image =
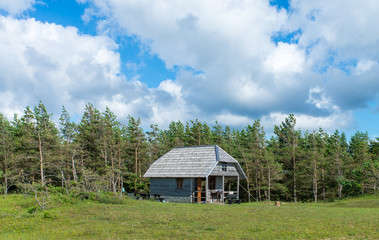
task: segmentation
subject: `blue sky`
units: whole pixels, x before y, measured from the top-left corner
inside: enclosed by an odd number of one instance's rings
[[[379,4],[368,1],[294,1],[268,0],[240,1],[221,0],[169,2],[165,1],[67,0],[0,0],[0,107],[0,111],[10,118],[15,113],[21,114],[26,105],[36,105],[40,99],[57,118],[63,104],[73,116],[80,117],[86,103],[90,102],[103,111],[107,105],[123,122],[129,114],[142,118],[145,130],[152,122],[165,129],[171,121],[186,121],[197,118],[210,124],[216,122],[240,129],[260,117],[268,135],[272,134],[273,126],[279,124],[290,113],[295,113],[299,128],[312,131],[321,127],[330,133],[337,129],[351,135],[357,131],[367,131],[372,138],[379,136],[378,120],[379,116],[379,32],[377,28]]]

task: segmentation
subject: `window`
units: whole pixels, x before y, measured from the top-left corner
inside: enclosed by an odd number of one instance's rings
[[[176,179],[177,189],[182,189],[183,187],[183,179],[182,178],[178,178]]]
[[[222,164],[222,170],[223,172],[227,172],[227,164]]]

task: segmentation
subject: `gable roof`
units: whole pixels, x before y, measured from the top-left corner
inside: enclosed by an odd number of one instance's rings
[[[207,145],[209,146],[182,147],[174,148],[165,154],[153,163],[144,175],[144,177],[208,177],[212,171],[219,162],[225,162],[234,164],[241,178],[245,179],[246,177],[241,167],[237,161],[217,145]]]

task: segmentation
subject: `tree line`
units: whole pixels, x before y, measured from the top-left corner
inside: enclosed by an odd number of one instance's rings
[[[310,201],[329,200],[363,194],[379,193],[379,138],[370,140],[367,132],[357,132],[348,140],[345,134],[337,130],[331,135],[321,129],[314,131],[302,131],[296,127],[296,118],[292,113],[279,125],[274,128],[275,135],[268,139],[259,119],[241,129],[235,129],[215,123],[212,127],[196,119],[188,122],[174,121],[170,123],[167,129],[161,129],[156,125],[151,125],[148,131],[142,130],[140,118],[128,116],[124,125],[108,107],[103,113],[90,104],[86,105],[80,122],[76,123],[71,119],[69,114],[63,106],[58,126],[53,121],[44,104],[40,102],[35,107],[26,107],[22,116],[15,115],[12,121],[0,114],[0,192],[6,197],[9,191],[22,191],[26,183],[32,186],[37,183],[43,187],[52,186],[81,193],[105,191],[118,195],[127,192],[147,192],[149,188],[149,179],[143,179],[143,174],[153,162],[172,148],[177,147],[204,145],[218,145],[239,161],[247,176],[247,180],[241,183],[241,196],[249,201],[275,200],[294,201]]]

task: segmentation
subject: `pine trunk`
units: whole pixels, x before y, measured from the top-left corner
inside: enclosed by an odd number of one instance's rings
[[[297,202],[297,198],[296,185],[296,164],[295,151],[295,147],[293,146],[292,156],[293,164],[293,198],[295,203]]]
[[[314,202],[317,202],[318,190],[317,173],[317,163],[316,158],[314,155],[313,164],[313,188]]]
[[[251,202],[250,193],[250,174],[246,158],[244,157],[246,169],[247,177],[246,181],[247,179],[247,184],[248,198],[248,202]]]
[[[74,157],[75,159],[75,152],[74,155],[72,157],[72,170],[74,181],[77,182],[77,175],[76,171],[75,162]]]
[[[137,138],[137,145],[135,149],[135,182],[134,187],[136,193],[137,184],[138,168],[138,153],[140,141],[139,136]]]
[[[271,199],[271,195],[270,197],[271,193],[271,171],[269,167],[268,170],[268,201],[272,200]]]
[[[44,176],[44,171],[43,167],[44,163],[42,151],[42,143],[41,138],[39,132],[38,135],[39,146],[40,160],[40,167],[41,179],[41,183],[43,187],[45,185]]]
[[[323,168],[321,172],[322,172],[322,179],[323,193],[323,200],[327,199],[326,198],[326,194],[325,181],[325,172]]]

